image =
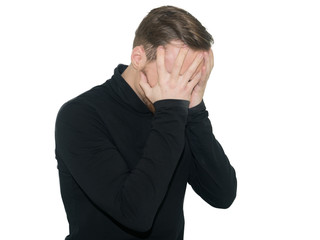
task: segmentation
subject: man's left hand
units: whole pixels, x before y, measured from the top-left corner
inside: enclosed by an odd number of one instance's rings
[[[189,107],[190,108],[194,107],[201,103],[201,102],[203,98],[207,82],[214,65],[214,59],[212,50],[210,49],[209,51],[204,53],[204,65],[201,70],[202,71],[201,76],[201,78],[197,85],[194,88],[191,97]]]

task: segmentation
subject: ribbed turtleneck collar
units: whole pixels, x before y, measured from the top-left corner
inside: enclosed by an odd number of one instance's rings
[[[120,64],[114,69],[114,74],[110,80],[108,81],[121,102],[131,108],[140,113],[145,113],[152,114],[150,110],[148,108],[143,102],[137,95],[131,87],[125,80],[122,76],[122,74],[128,66],[126,65]]]

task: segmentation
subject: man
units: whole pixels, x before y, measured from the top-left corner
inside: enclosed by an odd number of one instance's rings
[[[97,86],[64,104],[58,114],[56,124],[56,157],[58,165],[62,197],[69,222],[70,233],[65,239],[88,240],[105,240],[109,239],[126,240],[132,239],[173,240],[183,240],[184,227],[183,202],[187,183],[209,204],[218,208],[229,208],[236,196],[236,179],[235,172],[221,146],[214,137],[203,99],[206,84],[213,66],[213,55],[211,49],[212,37],[197,19],[184,10],[169,6],[165,6],[153,10],[146,16],[137,29],[129,67],[121,64],[116,68],[113,77],[101,85]]]

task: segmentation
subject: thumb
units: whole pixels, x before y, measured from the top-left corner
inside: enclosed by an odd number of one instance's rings
[[[148,82],[146,77],[144,73],[140,72],[140,79],[139,84],[146,95],[148,97],[150,92],[151,92],[152,89]]]

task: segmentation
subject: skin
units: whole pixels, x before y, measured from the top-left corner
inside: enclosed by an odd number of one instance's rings
[[[208,51],[190,49],[180,41],[173,41],[164,47],[160,46],[157,50],[157,59],[154,61],[147,61],[146,55],[142,46],[135,47],[132,51],[131,58],[131,63],[122,75],[141,100],[147,105],[150,111],[154,112],[153,103],[163,99],[181,99],[189,101],[189,109],[201,103],[210,74],[214,64],[212,49]]]

